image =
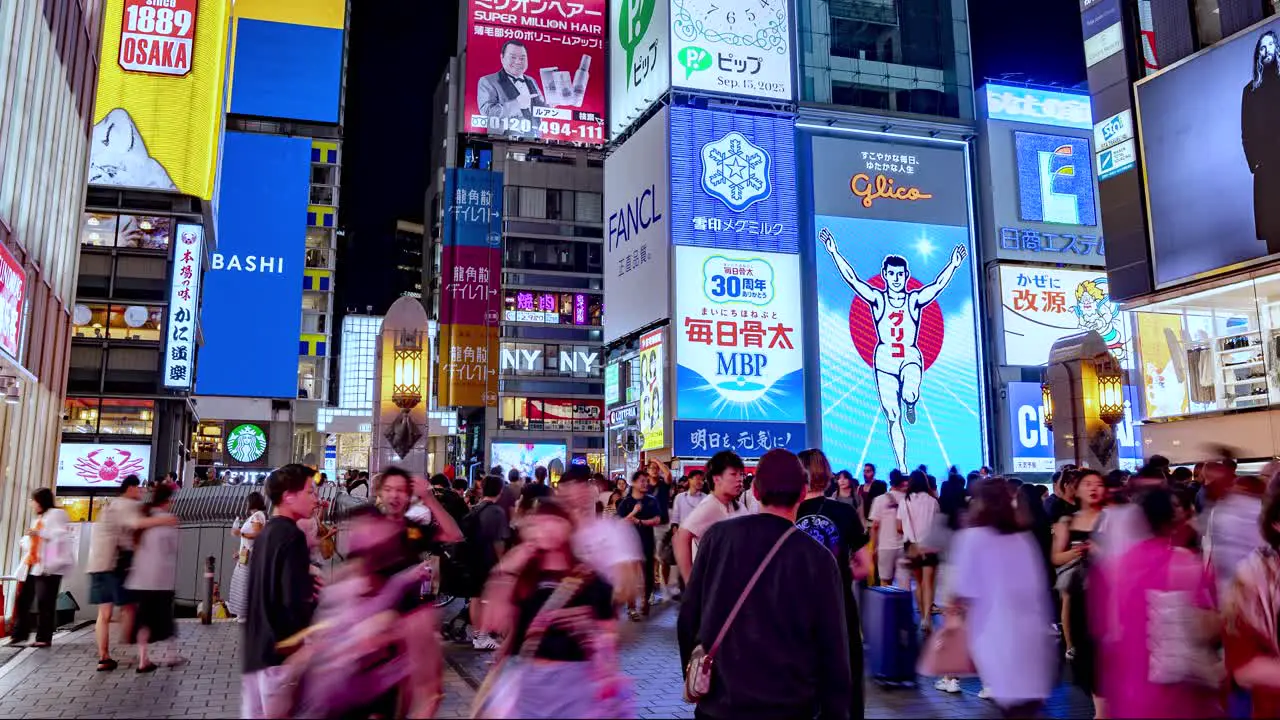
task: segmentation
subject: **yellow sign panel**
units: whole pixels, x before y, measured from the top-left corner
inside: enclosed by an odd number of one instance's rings
[[[641,336],[638,360],[640,377],[639,428],[643,436],[642,450],[646,451],[657,450],[666,447],[665,432],[665,373],[664,330],[658,329]]]
[[[1142,365],[1142,375],[1148,417],[1174,416],[1184,414],[1188,411],[1188,397],[1189,382],[1196,382],[1186,374],[1186,354],[1182,340],[1182,319],[1180,315],[1146,312],[1137,312],[1137,343]]]
[[[497,407],[496,367],[490,365],[491,361],[496,363],[498,356],[498,328],[479,325],[441,325],[439,335],[439,352],[437,380],[437,402],[439,406],[472,407]]]
[[[167,190],[212,200],[223,124],[222,97],[226,67],[230,4],[229,0],[106,0],[88,184],[98,186]]]

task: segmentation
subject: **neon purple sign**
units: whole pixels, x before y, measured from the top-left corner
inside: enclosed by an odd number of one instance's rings
[[[576,294],[574,297],[574,325],[583,325],[588,324],[587,301],[585,294]]]

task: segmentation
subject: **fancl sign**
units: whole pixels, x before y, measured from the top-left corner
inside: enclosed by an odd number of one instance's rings
[[[1089,130],[1093,128],[1090,100],[1088,96],[1048,90],[990,84],[986,85],[988,119]]]

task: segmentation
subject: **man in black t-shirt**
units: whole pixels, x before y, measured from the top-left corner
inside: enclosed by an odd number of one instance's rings
[[[818,450],[806,450],[799,455],[801,460],[810,470],[810,483],[805,499],[798,507],[796,526],[825,547],[833,554],[840,572],[849,637],[850,665],[853,684],[852,704],[849,715],[852,719],[864,717],[863,664],[860,617],[853,589],[855,583],[864,579],[870,574],[871,562],[867,547],[869,538],[859,513],[854,507],[828,498],[824,493],[831,477],[825,456]],[[828,467],[826,472],[814,472],[815,464]]]
[[[655,527],[663,523],[664,513],[657,499],[648,493],[649,485],[649,476],[643,469],[635,473],[632,480],[631,493],[618,501],[616,507],[618,520],[635,525],[640,539],[644,560],[642,570],[644,576],[645,594],[639,611],[634,607],[634,602],[630,603],[629,613],[630,619],[637,622],[642,614],[647,617],[650,612],[650,604],[655,585],[655,564],[656,550]]]
[[[521,514],[528,513],[539,499],[549,497],[551,493],[551,489],[548,484],[548,469],[543,466],[536,466],[533,479],[525,484],[521,491],[519,507]]]

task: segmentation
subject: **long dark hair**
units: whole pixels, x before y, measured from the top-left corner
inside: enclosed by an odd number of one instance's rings
[[[1020,502],[1015,508],[1013,493],[1007,480],[1002,477],[994,477],[981,481],[976,485],[974,493],[974,510],[970,515],[969,522],[972,527],[989,527],[1001,534],[1012,534],[1026,530],[1029,524],[1028,517]]]
[[[43,514],[54,507],[54,495],[52,490],[46,487],[42,487],[37,489],[31,494],[31,498],[37,505],[40,509],[38,514]]]
[[[141,509],[143,517],[150,517],[156,509],[165,505],[172,498],[177,487],[167,482],[161,482],[153,488],[150,500],[144,503]],[[134,533],[134,539],[135,547],[140,541],[143,536],[144,530],[136,530]]]
[[[1277,41],[1277,34],[1273,31],[1267,31],[1260,36],[1255,46],[1253,69],[1253,75],[1251,83],[1251,88],[1257,90],[1263,82],[1265,68],[1262,57],[1262,47],[1263,43],[1267,38],[1271,38],[1274,47],[1280,52],[1280,41]],[[1276,64],[1277,66],[1276,57],[1273,53],[1273,73],[1277,71]]]
[[[950,530],[959,530],[963,516],[968,504],[968,498],[963,477],[954,474],[944,481],[940,490],[939,502],[940,510],[947,518],[947,524]]]
[[[919,493],[930,494],[930,487],[928,475],[922,470],[918,469],[911,472],[908,481],[906,496],[908,498],[915,494]]]

